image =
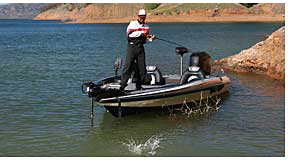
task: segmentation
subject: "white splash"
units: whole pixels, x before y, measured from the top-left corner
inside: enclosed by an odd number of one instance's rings
[[[159,145],[162,139],[160,134],[158,137],[157,135],[155,135],[151,137],[146,141],[147,142],[141,143],[136,140],[135,141],[132,137],[129,141],[128,139],[128,143],[122,143],[127,146],[129,151],[138,155],[155,155],[158,148],[160,148],[160,145]]]

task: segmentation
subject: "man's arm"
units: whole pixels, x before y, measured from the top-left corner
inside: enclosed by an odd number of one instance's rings
[[[149,28],[148,26],[142,27],[138,25],[136,21],[133,21],[128,25],[127,30],[127,36],[131,38],[137,38],[141,36],[147,36],[149,33]]]

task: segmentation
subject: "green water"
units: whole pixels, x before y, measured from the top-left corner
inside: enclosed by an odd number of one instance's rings
[[[56,21],[5,20],[0,20],[0,144],[0,156],[172,156],[285,156],[285,88],[277,82],[262,76],[248,74],[226,73],[231,79],[230,95],[223,100],[220,111],[205,116],[195,115],[189,117],[179,114],[172,118],[167,115],[145,114],[116,119],[99,106],[95,108],[94,128],[90,127],[89,110],[89,99],[81,93],[81,83],[85,80],[94,80],[113,75],[113,63],[118,56],[125,57],[126,43],[125,31],[128,24],[61,24]],[[168,24],[150,24],[151,32],[159,37],[183,44],[194,51],[209,51],[213,59],[219,59],[234,54],[255,44],[274,31],[284,25],[284,23],[172,23]],[[146,57],[148,65],[157,65],[164,74],[179,73],[179,59],[176,55],[174,46],[155,40],[152,44],[146,45]],[[185,67],[189,57],[185,56]]]

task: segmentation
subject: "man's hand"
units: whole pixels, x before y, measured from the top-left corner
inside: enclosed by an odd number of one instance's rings
[[[155,40],[156,38],[156,36],[154,35],[152,35],[152,40]]]
[[[156,36],[154,35],[149,35],[146,37],[150,39],[150,41],[152,41],[156,39]]]
[[[147,38],[150,34],[149,33],[149,30],[144,30],[144,34]]]

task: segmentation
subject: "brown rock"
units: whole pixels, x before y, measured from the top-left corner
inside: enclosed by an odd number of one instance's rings
[[[268,37],[265,41],[260,42],[248,49],[242,51],[238,54],[219,60],[217,60],[214,62],[218,67],[222,67],[226,69],[238,72],[252,72],[260,74],[264,74],[275,79],[280,81],[284,83],[285,79],[285,27],[281,27],[281,28]]]

